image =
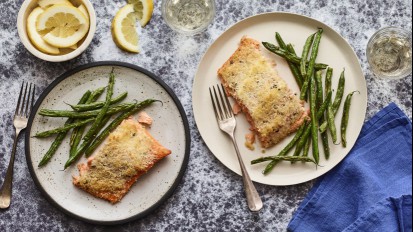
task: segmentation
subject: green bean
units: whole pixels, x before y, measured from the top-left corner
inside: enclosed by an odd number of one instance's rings
[[[280,161],[297,162],[301,161],[304,162],[310,162],[316,164],[318,164],[312,159],[307,157],[293,156],[272,156],[270,157],[264,157],[251,161],[251,163],[252,165],[261,163],[269,161]]]
[[[67,131],[65,132],[59,133],[56,137],[48,151],[45,154],[40,162],[39,161],[38,167],[41,167],[47,164],[56,152],[58,148],[61,144],[66,136],[68,132]],[[85,92],[79,101],[79,103],[83,103],[88,99],[91,94],[91,91],[86,91],[88,92]],[[68,119],[65,124],[69,124],[73,121],[72,119]]]
[[[309,85],[309,81],[308,81],[305,79],[304,79],[300,94],[300,100],[302,100],[307,101],[307,97]],[[311,76],[307,79],[312,79],[313,77]]]
[[[310,136],[304,146],[303,151],[303,157],[307,157],[309,156],[309,152],[312,141],[311,137]]]
[[[302,88],[303,81],[303,77],[302,77],[299,69],[297,65],[291,62],[288,62],[288,64],[293,75],[300,89]],[[290,44],[287,45],[287,50],[291,53],[295,55],[296,55],[295,51],[292,45]]]
[[[89,130],[86,134],[83,139],[83,142],[76,151],[73,156],[71,156],[64,166],[65,169],[71,165],[74,161],[78,159],[90,144],[96,136],[97,132],[98,134],[99,127],[107,112],[109,108],[111,99],[113,94],[113,89],[115,81],[115,76],[112,68],[112,71],[109,76],[109,81],[108,88],[106,96],[105,104],[104,105],[96,117],[95,121],[94,122]]]
[[[281,48],[284,49],[286,49],[287,45],[286,44],[279,33],[277,32],[276,31],[275,36],[276,40]]]
[[[279,47],[267,42],[262,42],[263,46],[268,50],[271,52],[276,54],[293,63],[299,65],[301,62],[301,58],[294,55],[283,49],[282,49]],[[329,66],[326,64],[321,63],[317,63],[314,65],[314,69],[317,70],[325,69]]]
[[[330,150],[328,136],[326,133],[323,133],[319,136],[321,136],[321,138],[324,154],[327,161],[329,159],[331,154],[330,155]]]
[[[337,114],[343,98],[345,87],[345,73],[344,69],[342,73],[341,73],[339,81],[335,98],[333,104],[332,102],[332,107],[334,115],[334,118]],[[319,128],[320,133],[324,133],[326,130],[328,126],[328,122],[326,121],[325,120]]]
[[[39,138],[46,138],[51,136],[57,134],[64,132],[67,132],[72,129],[75,128],[85,125],[95,120],[92,118],[91,118],[81,121],[68,124],[66,124],[62,127],[42,132],[37,133],[34,137]]]
[[[110,133],[112,131],[117,127],[118,127],[120,123],[124,120],[128,118],[135,113],[143,108],[148,106],[154,102],[156,102],[157,101],[152,99],[148,99],[140,103],[137,103],[134,107],[123,113],[113,120],[96,138],[90,146],[86,149],[85,153],[87,157],[91,155],[95,150],[106,138]]]
[[[352,96],[357,92],[360,93],[359,91],[355,91],[349,94],[348,95],[345,101],[343,113],[341,124],[341,134],[342,146],[344,147],[348,146],[347,145],[346,133],[349,119],[349,115],[351,103]]]
[[[310,134],[311,134],[311,124],[310,124],[308,125],[307,125],[303,134],[298,142],[294,153],[293,156],[300,156],[300,154],[302,151],[308,139]]]
[[[288,44],[287,45],[287,51],[295,56],[297,56],[296,52],[293,45],[290,43]]]
[[[332,90],[332,83],[333,69],[330,67],[328,67],[326,71],[325,84],[325,94],[327,95],[328,92]]]
[[[315,35],[315,36],[311,52],[310,58],[306,72],[308,75],[312,75],[315,68],[315,70],[317,70],[315,67],[315,61],[317,57],[318,53],[319,45],[321,40],[321,36],[322,36],[323,31],[320,27]],[[311,76],[307,76],[304,80],[304,81],[300,97],[301,100],[305,100],[306,98],[309,86],[309,82],[311,81]]]
[[[322,134],[326,132],[328,127],[328,123],[326,119],[324,122],[323,120],[323,122],[319,127],[320,134],[321,132]]]
[[[103,107],[104,103],[103,101],[100,101],[96,102],[87,104],[71,105],[70,105],[73,110],[78,112],[82,112],[92,110],[98,109]],[[115,104],[123,100],[127,97],[128,93],[126,91],[118,96],[112,99],[110,102],[111,105]]]
[[[323,94],[322,79],[322,75],[321,71],[317,71],[315,76],[316,88],[316,106],[317,110],[319,108],[323,101]]]
[[[306,125],[307,124],[303,123],[298,130],[296,134],[290,142],[277,156],[286,156],[288,153],[294,146],[300,138],[304,131]],[[278,162],[276,161],[272,161],[272,162],[268,164],[266,168],[264,169],[263,174],[268,174],[274,167]]]
[[[84,131],[86,127],[84,126],[77,128],[73,131],[72,136],[73,134],[73,139],[70,144],[70,148],[69,157],[73,155],[76,151],[81,141]]]
[[[300,89],[301,89],[302,83],[302,77],[299,70],[298,66],[290,61],[287,61],[289,67],[296,81],[296,82]],[[286,45],[280,34],[277,32],[276,31],[275,37],[280,47],[293,55],[296,56],[295,50],[294,49],[291,44]]]
[[[342,101],[344,95],[345,85],[345,72],[344,69],[340,76],[339,82],[336,94],[335,99],[332,106],[333,111],[335,115],[337,114]]]
[[[303,155],[301,156],[305,157],[308,157],[310,145],[311,145],[311,137],[308,137],[307,135],[307,139],[303,148],[301,148],[303,151]],[[301,150],[300,153],[295,154],[292,156],[300,156]],[[293,162],[291,163],[296,163],[294,162]]]
[[[300,71],[303,78],[305,81],[308,77],[309,78],[308,74],[310,75],[313,73],[308,73],[307,75],[307,61],[311,46],[312,46],[314,40],[315,34],[311,34],[307,39],[304,46],[301,59],[300,67]]]
[[[70,148],[69,157],[73,155],[76,151],[76,150],[80,143],[86,126],[80,126],[82,127],[75,128],[72,133],[71,135],[70,142]],[[95,102],[103,93],[106,88],[107,87],[102,87],[92,92],[92,93],[85,103],[84,101],[82,104],[89,104]],[[81,119],[77,119],[74,121],[78,121]]]
[[[314,159],[317,164],[319,163],[319,159],[318,140],[318,129],[317,131],[318,125],[318,121],[316,109],[316,87],[315,78],[311,78],[310,83],[310,105],[311,123],[311,127],[312,147],[312,151]]]
[[[326,71],[325,84],[325,93],[327,97],[332,90],[332,81],[333,69],[330,67],[328,67]],[[328,134],[325,133],[321,133],[321,138],[324,154],[326,160],[328,160],[329,159],[331,154],[330,151],[329,143]],[[319,121],[320,125],[324,120],[324,115]],[[331,99],[331,94],[330,97]]]
[[[332,106],[329,106],[327,110],[327,121],[328,127],[330,131],[332,138],[334,144],[337,144],[337,133],[335,123],[335,117],[334,113],[332,109]]]
[[[315,62],[318,55],[319,46],[320,44],[323,31],[323,29],[319,28],[315,36],[312,49],[311,52],[310,60],[308,66],[307,73],[311,73],[310,74],[314,71],[315,68],[314,67],[316,62]]]
[[[50,117],[58,117],[79,118],[87,118],[96,117],[99,113],[102,110],[97,110],[82,112],[70,111],[60,110],[56,110],[42,109],[39,111],[39,115]],[[108,112],[107,110],[106,115],[113,115],[117,113],[121,112],[130,107],[134,105],[136,103],[124,103],[118,105],[109,107]]]
[[[87,100],[91,102],[97,101],[97,100],[103,93],[106,88],[107,87],[101,87],[99,88],[92,92],[92,93],[89,99]]]
[[[297,145],[295,150],[293,156],[300,156],[300,155],[302,148],[303,147],[299,148],[298,145],[298,144],[305,135],[309,127],[310,129],[311,125],[311,121],[310,123],[306,123],[302,134],[301,135],[299,140],[297,141]],[[308,139],[308,136],[307,137]]]

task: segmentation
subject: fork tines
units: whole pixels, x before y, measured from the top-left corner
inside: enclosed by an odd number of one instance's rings
[[[222,120],[230,118],[234,116],[233,113],[230,102],[229,103],[228,97],[225,91],[223,86],[218,84],[217,87],[213,86],[209,88],[210,95],[214,110],[216,118],[219,120]]]
[[[25,117],[29,117],[30,111],[33,107],[34,103],[35,89],[35,85],[31,83],[24,83],[23,81],[21,88],[16,108],[15,112],[15,116]]]

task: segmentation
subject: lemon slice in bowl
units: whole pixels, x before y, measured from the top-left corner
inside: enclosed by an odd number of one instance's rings
[[[47,30],[51,31],[42,37],[48,43],[56,47],[60,48],[64,48],[69,47],[74,45],[85,36],[88,31],[89,27],[89,21],[86,17],[84,13],[77,8],[76,7],[62,4],[58,4],[50,7],[45,10],[38,18],[37,22],[36,27],[38,31]]]
[[[44,12],[43,8],[37,7],[30,14],[27,19],[27,33],[30,40],[34,46],[42,52],[50,54],[56,55],[60,53],[59,49],[45,42],[42,38],[42,32],[38,32],[36,29],[36,23],[38,16]]]
[[[139,40],[137,32],[135,26],[135,21],[136,23],[133,6],[132,4],[127,4],[118,11],[114,18],[112,22],[112,34],[115,44],[122,49],[126,51],[135,53],[139,53],[138,44],[138,40]]]
[[[41,8],[45,9],[50,6],[58,4],[62,4],[72,6],[71,2],[68,0],[39,0],[38,3],[38,4]]]
[[[88,21],[89,21],[89,14],[86,8],[82,3],[78,8],[85,16]]]
[[[137,19],[138,20],[139,20],[141,26],[144,27],[150,20],[151,19],[154,7],[153,0],[128,0],[128,3],[133,4],[134,6],[135,15]]]

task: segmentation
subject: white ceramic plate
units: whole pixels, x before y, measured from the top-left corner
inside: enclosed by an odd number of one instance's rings
[[[36,104],[32,113],[26,135],[26,153],[28,165],[34,180],[39,188],[49,200],[71,216],[93,223],[104,224],[117,224],[139,218],[149,213],[167,199],[181,180],[188,161],[190,140],[187,120],[183,108],[169,87],[148,71],[129,64],[117,62],[99,62],[86,65],[65,73],[51,84],[40,97]],[[113,205],[104,200],[98,199],[75,187],[72,183],[72,176],[78,176],[78,171],[75,164],[63,172],[63,167],[68,157],[69,148],[68,135],[50,162],[44,167],[38,169],[38,163],[49,148],[54,138],[42,139],[33,138],[30,136],[38,132],[62,126],[66,119],[58,118],[48,118],[37,115],[37,111],[42,108],[55,109],[70,109],[65,103],[76,103],[85,91],[107,86],[108,76],[113,66],[116,77],[114,96],[128,90],[128,97],[123,102],[130,102],[136,100],[143,100],[149,98],[161,100],[164,104],[156,103],[144,109],[155,121],[148,131],[162,144],[173,152],[138,180],[127,195],[118,203]],[[86,158],[82,158],[79,162],[85,162]]]
[[[331,157],[328,161],[324,159],[324,153],[320,150],[320,166],[316,169],[314,165],[297,163],[293,165],[289,163],[281,163],[269,174],[265,176],[261,173],[266,164],[250,165],[250,161],[262,156],[270,156],[277,155],[288,143],[292,139],[292,135],[273,148],[267,149],[263,155],[260,146],[257,142],[255,151],[250,151],[244,146],[245,136],[248,132],[249,125],[243,115],[237,115],[237,125],[236,136],[244,162],[253,181],[265,184],[282,186],[296,184],[308,181],[323,175],[334,167],[346,156],[353,146],[360,132],[365,116],[367,105],[367,91],[365,79],[357,57],[348,43],[336,32],[326,25],[311,18],[295,14],[274,12],[250,17],[234,25],[225,32],[213,43],[204,56],[198,68],[193,85],[193,106],[195,121],[202,137],[210,150],[226,167],[240,175],[241,173],[232,143],[228,137],[220,131],[215,120],[208,89],[208,87],[220,83],[216,72],[234,52],[237,48],[241,38],[246,35],[259,41],[265,41],[277,44],[275,40],[275,32],[279,32],[285,41],[294,45],[297,53],[301,54],[306,38],[320,28],[324,29],[318,56],[317,62],[329,64],[334,70],[333,81],[333,88],[336,89],[341,70],[346,69],[346,81],[345,96],[352,91],[358,90],[361,94],[355,94],[353,98],[348,129],[348,146],[344,149],[341,145],[337,146],[331,143]],[[285,79],[294,92],[298,93],[299,89],[286,62],[281,58],[267,51],[262,47],[263,52],[277,63],[276,68],[281,76]],[[336,125],[340,125],[343,105],[341,106],[336,119]]]

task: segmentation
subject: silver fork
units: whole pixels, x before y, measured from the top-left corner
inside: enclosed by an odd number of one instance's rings
[[[9,164],[3,184],[0,190],[0,208],[5,209],[10,206],[12,191],[13,170],[16,150],[17,143],[18,137],[21,131],[27,127],[28,119],[29,115],[34,103],[35,87],[34,85],[26,83],[25,85],[23,82],[20,92],[14,116],[13,123],[16,131],[14,141],[13,147],[10,159]]]
[[[219,126],[221,130],[227,133],[231,138],[233,142],[239,163],[241,168],[245,192],[249,209],[252,211],[259,211],[263,206],[262,201],[254,185],[253,184],[247,171],[241,156],[239,150],[234,134],[236,126],[236,120],[233,113],[231,106],[225,91],[222,86],[217,85],[218,95],[215,87],[209,88],[210,95],[216,118]]]

